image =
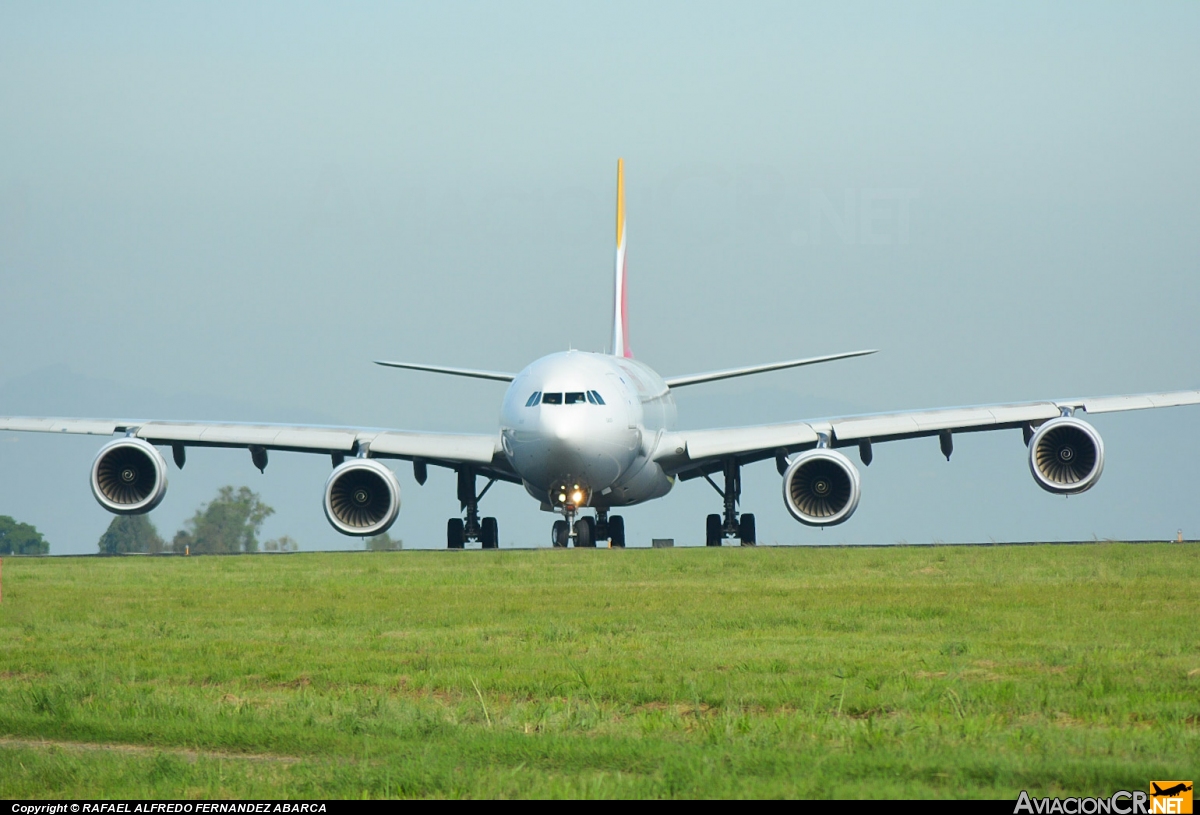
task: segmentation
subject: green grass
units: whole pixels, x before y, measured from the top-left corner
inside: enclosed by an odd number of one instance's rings
[[[1101,545],[892,549],[772,549],[377,553],[205,558],[6,559],[0,621],[0,797],[765,796],[979,796],[1015,799],[1018,791],[1091,795],[1146,788],[1149,778],[1191,778],[1200,766],[1200,550],[1196,545]]]

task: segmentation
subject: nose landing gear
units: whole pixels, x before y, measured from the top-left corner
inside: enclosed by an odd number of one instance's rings
[[[566,548],[574,537],[574,548],[596,548],[598,541],[608,541],[611,548],[625,548],[625,538],[623,518],[616,515],[609,517],[607,508],[597,508],[595,520],[589,517],[574,518],[576,509],[568,506],[563,508],[565,519],[555,521],[552,528],[552,545],[556,548]]]
[[[476,475],[473,469],[465,467],[458,470],[458,497],[460,501],[460,507],[466,511],[466,518],[450,518],[447,523],[447,544],[449,549],[463,549],[467,540],[479,540],[483,549],[496,549],[499,545],[497,520],[493,517],[479,518],[478,503],[496,480],[490,479],[481,492],[476,492],[475,483]]]
[[[706,546],[721,546],[724,538],[738,538],[743,546],[751,546],[756,544],[756,527],[754,514],[742,513],[739,518],[737,507],[740,497],[740,466],[734,458],[724,460],[724,475],[725,487],[723,491],[708,475],[703,476],[724,500],[724,517],[717,514],[708,515],[706,521]]]

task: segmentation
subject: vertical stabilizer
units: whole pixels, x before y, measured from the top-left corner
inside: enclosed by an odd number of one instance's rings
[[[618,159],[617,192],[615,276],[613,318],[612,353],[616,356],[632,358],[632,352],[629,346],[627,312],[626,243],[626,224],[625,213],[623,159]]]

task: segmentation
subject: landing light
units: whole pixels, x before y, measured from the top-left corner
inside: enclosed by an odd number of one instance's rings
[[[577,505],[582,501],[583,495],[578,489],[572,495],[572,501]]]
[[[560,493],[558,497],[560,502],[565,502],[567,497],[565,493]]]

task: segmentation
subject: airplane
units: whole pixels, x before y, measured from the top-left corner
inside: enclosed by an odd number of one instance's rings
[[[521,485],[543,510],[559,515],[550,528],[553,547],[626,546],[623,516],[612,511],[666,496],[676,483],[704,477],[722,498],[722,512],[707,515],[704,542],[712,547],[734,538],[747,545],[757,543],[755,515],[740,511],[742,466],[772,459],[782,479],[782,497],[789,514],[802,524],[820,528],[846,522],[860,505],[860,472],[842,450],[856,447],[862,464],[869,467],[876,443],[937,435],[942,453],[950,459],[955,433],[1021,429],[1034,482],[1049,493],[1079,494],[1096,485],[1104,466],[1104,443],[1095,428],[1077,415],[1200,404],[1200,390],[1103,397],[1090,397],[799,420],[775,424],[676,431],[675,390],[721,380],[863,356],[875,351],[863,350],[666,378],[634,358],[629,341],[624,160],[617,160],[616,239],[611,347],[605,354],[571,350],[542,357],[515,373],[379,360],[381,366],[509,383],[500,408],[498,432],[485,434],[428,433],[394,429],[87,418],[0,417],[0,430],[118,436],[101,447],[90,469],[91,490],[102,507],[115,514],[143,514],[157,507],[166,494],[168,469],[161,448],[170,448],[177,468],[184,468],[187,447],[248,448],[254,466],[265,471],[270,450],[330,455],[333,468],[324,485],[323,504],[328,522],[341,534],[364,537],[382,534],[398,519],[401,486],[386,460],[410,461],[417,484],[425,484],[429,465],[455,470],[461,514],[447,521],[447,548],[459,549],[476,540],[484,550],[500,546],[497,519],[480,516],[479,503],[497,480]]]
[[[1155,783],[1151,781],[1153,789],[1151,795],[1155,797],[1163,796],[1170,797],[1176,796],[1183,792],[1192,790],[1192,786],[1183,781],[1166,789],[1162,789]]]

